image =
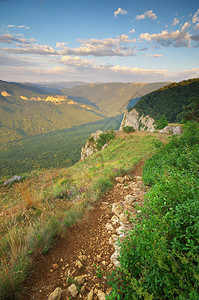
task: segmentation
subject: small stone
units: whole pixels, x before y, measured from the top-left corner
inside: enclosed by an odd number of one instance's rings
[[[131,181],[132,179],[129,175],[125,175],[124,178],[125,181]]]
[[[105,300],[105,296],[106,296],[104,292],[100,290],[98,290],[97,295],[99,299],[100,300]]]
[[[69,269],[65,271],[64,275],[67,277],[68,277],[72,274],[71,273],[70,269]]]
[[[69,291],[72,297],[77,297],[75,296],[79,293],[78,292],[77,288],[75,284],[73,284],[68,287],[68,291]]]
[[[113,231],[114,230],[113,226],[109,223],[106,224],[106,229],[109,231]]]
[[[55,292],[52,292],[48,298],[48,300],[60,300],[62,295],[62,289],[59,287],[58,287],[53,291]]]
[[[126,195],[125,198],[125,202],[129,204],[130,204],[135,201],[134,197],[131,195]]]
[[[88,294],[87,296],[87,300],[93,300],[93,287]]]
[[[14,175],[16,176],[14,176],[6,181],[4,183],[5,186],[11,183],[18,182],[23,179],[22,178],[21,176]]]
[[[125,180],[124,179],[123,177],[117,177],[116,176],[115,181],[120,183],[123,184]]]
[[[52,265],[53,270],[55,270],[59,268],[59,265],[55,263],[55,264]]]
[[[115,203],[113,203],[112,207],[112,211],[116,216],[120,216],[118,215],[121,213],[121,209],[120,205],[118,205]]]
[[[81,262],[85,262],[87,260],[87,256],[86,255],[82,255],[82,254],[78,256],[78,258]]]
[[[63,262],[63,258],[61,258],[60,261]]]
[[[113,215],[110,221],[113,223],[114,226],[118,221],[118,217],[114,215],[114,217]]]
[[[82,275],[81,276],[77,276],[73,279],[77,282],[78,285],[83,285],[85,280],[87,276],[88,275]]]
[[[119,216],[120,222],[125,223],[129,222],[128,221],[127,215],[126,215],[123,213],[122,212]]]
[[[80,260],[76,260],[75,265],[77,268],[81,269],[83,266]]]
[[[124,233],[125,227],[122,225],[116,229],[117,234],[121,237],[125,236],[124,235]]]

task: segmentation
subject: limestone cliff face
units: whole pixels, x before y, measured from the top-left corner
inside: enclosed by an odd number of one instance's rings
[[[125,111],[123,119],[119,130],[121,130],[124,128],[122,127],[129,126],[134,127],[135,130],[139,130],[142,131],[146,130],[152,132],[155,130],[154,124],[155,120],[151,117],[149,115],[145,116],[143,114],[140,118],[139,116],[139,112],[135,109],[132,109],[129,113],[128,110]]]
[[[119,130],[123,130],[123,127],[128,126],[134,127],[135,130],[145,131],[144,130],[151,132],[155,131],[155,130],[160,132],[161,133],[171,133],[175,135],[183,134],[182,133],[183,131],[181,126],[176,125],[171,126],[167,126],[164,128],[160,130],[155,129],[154,125],[155,121],[153,118],[148,115],[147,116],[141,115],[143,116],[139,117],[139,112],[134,109],[129,112],[128,111],[128,110],[125,111],[123,119]]]

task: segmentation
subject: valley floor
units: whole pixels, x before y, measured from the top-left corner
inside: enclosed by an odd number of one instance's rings
[[[132,229],[133,224],[128,222],[129,215],[134,215],[139,213],[139,207],[143,202],[144,190],[141,179],[143,160],[126,176],[116,178],[114,188],[105,193],[101,199],[90,208],[85,214],[83,220],[76,225],[68,229],[65,237],[56,241],[53,246],[46,255],[38,257],[33,274],[29,278],[24,287],[19,300],[36,300],[48,299],[48,296],[59,286],[62,290],[62,299],[69,299],[73,293],[73,299],[105,299],[105,294],[110,294],[111,290],[108,284],[107,274],[112,272],[118,262],[115,258],[118,248],[117,243],[118,237],[122,238],[124,232],[127,228]],[[129,211],[128,217],[124,212]]]

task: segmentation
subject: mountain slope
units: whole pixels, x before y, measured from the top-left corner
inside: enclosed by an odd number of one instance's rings
[[[69,98],[72,97],[76,97],[77,102],[79,97],[86,99],[92,103],[94,103],[109,116],[113,116],[115,115],[122,114],[127,106],[130,100],[143,96],[150,92],[165,86],[169,82],[159,82],[155,83],[114,83],[92,84],[78,86],[68,89],[63,89],[62,92],[66,94]]]
[[[0,84],[0,137],[1,143],[21,138],[25,136],[40,134],[54,131],[80,125],[86,123],[93,122],[104,118],[104,115],[97,109],[91,106],[76,102],[70,99],[66,96],[50,95],[40,89],[26,85],[5,82],[1,81]]]
[[[134,108],[138,111],[140,115],[144,114],[145,115],[149,115],[156,120],[161,118],[162,114],[166,116],[169,122],[174,122],[178,121],[177,117],[183,110],[183,106],[187,106],[190,102],[190,97],[198,97],[199,93],[199,78],[194,78],[196,79],[191,79],[182,81],[178,83],[173,83],[165,87],[160,88],[160,89],[149,94],[141,98],[140,99],[133,108]]]

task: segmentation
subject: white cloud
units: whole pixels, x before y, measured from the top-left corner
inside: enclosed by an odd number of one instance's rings
[[[143,39],[149,42],[154,42],[162,46],[166,46],[183,47],[190,47],[191,37],[191,36],[188,32],[184,31],[178,31],[180,30],[170,32],[170,33],[166,30],[165,30],[161,32],[162,33],[154,34],[144,33],[140,34],[140,39]]]
[[[138,15],[136,16],[136,20],[141,20],[147,18],[147,17],[153,20],[157,19],[157,16],[154,12],[153,14],[153,10],[148,10],[150,11],[147,11],[143,14],[142,15]]]
[[[0,36],[0,43],[10,43],[15,42],[25,44],[30,44],[27,40],[23,38],[19,38],[12,36],[14,35],[7,34],[3,34],[5,35]]]
[[[133,30],[130,31],[128,32],[133,34],[135,31],[135,29],[131,29]]]
[[[129,46],[129,44],[135,43],[137,39],[130,39],[128,35],[123,34],[114,38],[99,39],[81,40],[77,40],[80,44],[80,46],[75,48],[70,48],[65,46],[65,43],[57,43],[56,47],[61,49],[55,49],[47,45],[32,44],[24,39],[12,38],[12,42],[13,41],[26,44],[26,45],[21,44],[15,45],[21,48],[2,48],[2,50],[11,53],[23,54],[46,55],[52,55],[63,56],[67,55],[82,56],[105,56],[135,56],[135,46]],[[0,36],[0,42],[4,42],[11,43],[11,36],[7,34],[7,39]]]
[[[145,54],[142,56],[151,57],[158,58],[164,56],[161,54]]]
[[[93,65],[93,61],[91,60],[83,60],[78,56],[73,57],[69,56],[63,56],[62,59],[62,63],[68,66],[77,67],[85,67]]]
[[[174,26],[178,24],[179,23],[179,19],[178,19],[175,17],[172,24]]]
[[[184,22],[186,23],[182,26],[181,30],[183,31],[189,28],[191,25],[189,22]]]
[[[89,65],[82,68],[78,66],[69,65],[65,65],[61,67],[50,67],[48,64],[48,68],[25,67],[2,66],[0,70],[0,76],[2,80],[21,81],[63,81],[80,80],[93,82],[96,81],[100,81],[104,82],[107,81],[140,82],[170,81],[178,81],[198,77],[199,73],[199,69],[198,68],[180,71],[173,71],[171,72],[166,69],[157,69],[133,68],[124,66],[116,65]]]
[[[64,48],[66,44],[65,42],[60,42],[62,43],[58,42],[56,44],[56,48]]]
[[[21,45],[21,47],[19,48],[3,48],[3,50],[9,53],[22,54],[26,54],[43,55],[59,55],[59,53],[57,52],[51,47],[47,45],[30,44],[28,45]]]
[[[30,27],[26,25],[8,25],[7,27],[9,28],[13,28],[26,29],[30,29]]]
[[[199,22],[199,8],[196,13],[194,15],[192,19],[192,23],[194,23],[194,24]]]
[[[116,18],[119,14],[123,15],[127,15],[129,13],[124,9],[120,8],[119,7],[117,11],[114,11],[114,15]]]

